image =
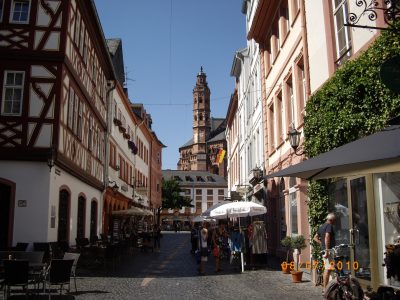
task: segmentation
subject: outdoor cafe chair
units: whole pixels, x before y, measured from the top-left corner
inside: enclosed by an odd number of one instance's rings
[[[26,298],[28,295],[28,286],[30,282],[29,279],[29,262],[26,260],[9,260],[5,259],[7,260],[3,260],[4,272],[4,279],[3,283],[4,287],[4,298],[8,300],[8,298],[12,292],[12,287],[21,287],[25,292]]]
[[[76,269],[77,265],[80,255],[80,253],[65,252],[63,260],[68,260],[73,259],[74,261],[71,270],[71,275],[74,279],[75,292],[77,292],[76,275]]]
[[[72,266],[75,260],[71,259],[52,259],[44,277],[44,294],[46,291],[46,286],[49,286],[48,292],[49,298],[51,291],[50,287],[57,284],[60,288],[60,295],[62,294],[63,286],[68,286],[67,291],[70,292],[70,281]]]

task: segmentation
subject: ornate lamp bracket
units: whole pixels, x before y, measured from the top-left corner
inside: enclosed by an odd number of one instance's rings
[[[356,6],[361,8],[361,13],[357,14],[353,12],[349,13],[348,22],[345,26],[370,29],[388,30],[395,31],[395,32],[400,30],[394,27],[391,23],[400,17],[400,0],[383,0],[383,5],[381,5],[382,1],[376,0],[353,0]],[[384,20],[388,27],[383,27],[363,25],[359,24],[361,19],[365,16],[371,21],[376,21],[378,18],[378,12],[379,10],[383,11]]]

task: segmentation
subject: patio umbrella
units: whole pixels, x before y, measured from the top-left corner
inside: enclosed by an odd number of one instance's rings
[[[254,202],[246,201],[239,201],[233,202],[226,203],[215,208],[210,211],[210,216],[217,219],[221,219],[229,217],[242,217],[260,215],[266,213],[266,207],[260,204]]]
[[[196,223],[201,222],[216,222],[216,220],[212,218],[204,216],[200,216],[202,215],[198,216],[195,216],[192,220],[192,222]]]
[[[205,211],[201,214],[201,216],[208,217],[210,217],[210,212],[215,209],[223,205],[230,203],[233,203],[229,201],[222,201],[224,202],[219,202],[215,204],[210,207]]]
[[[230,217],[239,217],[239,229],[240,227],[240,217],[252,216],[264,214],[267,212],[266,207],[260,204],[254,202],[240,201],[233,202],[227,203],[218,207],[210,211],[210,216],[218,219]],[[241,252],[241,260],[242,272],[244,272],[244,267],[243,252]]]
[[[139,208],[135,207],[131,207],[131,208],[124,210],[113,211],[112,214],[114,216],[144,216],[148,214],[143,210]]]

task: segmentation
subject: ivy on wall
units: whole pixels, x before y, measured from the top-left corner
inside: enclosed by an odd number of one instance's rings
[[[380,67],[387,59],[400,54],[400,34],[390,31],[384,31],[368,49],[357,58],[347,62],[313,95],[308,99],[306,107],[306,114],[304,122],[304,131],[305,139],[304,146],[307,154],[310,158],[375,132],[384,127],[388,120],[400,115],[400,96],[390,91],[382,82],[379,75]],[[308,190],[308,210],[312,236],[323,222],[328,210],[328,182],[325,180],[311,181]],[[315,248],[313,257],[318,257],[319,248]],[[393,25],[400,30],[400,21]]]

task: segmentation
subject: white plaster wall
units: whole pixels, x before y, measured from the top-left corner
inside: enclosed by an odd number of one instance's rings
[[[48,240],[49,230],[49,217],[48,219],[49,211],[48,203],[49,195],[49,168],[45,162],[30,162],[8,161],[0,161],[0,177],[6,179],[15,183],[16,190],[15,193],[14,218],[13,231],[13,242],[14,246],[18,242],[40,242]],[[24,207],[18,207],[18,200],[26,200],[28,206]]]
[[[69,237],[70,245],[75,245],[75,241],[77,230],[77,220],[78,198],[81,193],[85,196],[86,200],[85,221],[85,237],[90,238],[90,222],[91,204],[92,200],[96,200],[98,205],[97,216],[97,235],[102,231],[102,227],[103,195],[101,191],[81,181],[75,177],[57,167],[53,167],[51,171],[50,182],[50,196],[48,196],[49,202],[47,215],[48,223],[49,241],[56,241],[57,237],[59,193],[62,187],[67,187],[70,192],[70,214]],[[56,208],[56,224],[55,228],[50,228],[51,207],[53,204]],[[47,173],[49,173],[47,165],[45,165]],[[55,171],[55,170],[57,170],[58,176]]]
[[[113,124],[111,126],[111,138],[117,146],[117,151],[123,155],[125,160],[129,162],[133,167],[133,171],[137,170],[141,172],[142,174],[148,178],[148,187],[150,184],[150,176],[149,165],[144,162],[142,158],[140,158],[138,154],[134,156],[131,151],[128,147],[127,139],[124,138],[118,127]],[[121,114],[125,117],[126,123],[132,130],[131,139],[136,143],[136,134],[143,143],[148,150],[149,162],[151,158],[150,145],[143,132],[141,128],[146,125],[137,126],[132,119],[129,112],[127,111],[123,102],[127,100],[124,99],[125,95],[120,95],[118,90],[116,88],[113,92],[113,98],[117,103],[118,108],[121,110]],[[120,186],[127,183],[121,181],[119,178],[119,172],[109,168],[109,178],[114,181]],[[132,187],[128,186],[128,191],[125,192],[120,189],[120,192],[123,193],[126,197],[130,198],[133,192]],[[145,195],[141,195],[144,200],[143,205],[149,206],[149,198]],[[136,177],[136,172],[132,175]],[[111,108],[114,110],[114,107]]]
[[[330,22],[324,18],[323,9],[323,1],[305,0],[306,20],[306,25],[309,57],[310,79],[310,83],[311,93],[313,93],[329,78],[328,63],[327,37],[325,31],[326,26],[325,22]]]

